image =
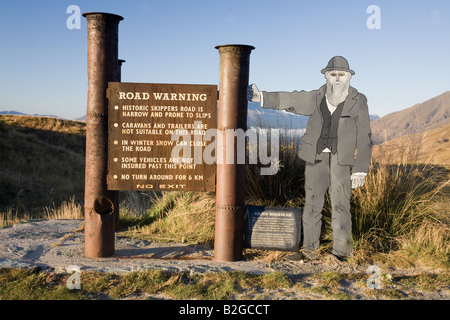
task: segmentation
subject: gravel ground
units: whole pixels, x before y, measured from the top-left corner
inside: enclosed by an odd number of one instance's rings
[[[304,262],[295,254],[273,263],[256,260],[244,260],[236,262],[221,262],[213,260],[213,250],[199,245],[149,242],[125,237],[120,232],[116,234],[115,255],[111,257],[93,259],[84,257],[84,234],[81,220],[33,220],[0,229],[0,268],[39,268],[44,271],[52,271],[64,273],[70,265],[77,265],[82,271],[93,271],[119,273],[157,268],[168,271],[197,273],[238,271],[256,274],[260,274],[278,271],[286,274],[293,279],[330,271],[336,271],[343,274],[365,274],[369,265],[357,265],[338,261],[331,256],[322,258],[321,260]],[[269,290],[265,292],[245,292],[243,298],[286,299],[326,299],[330,296],[317,291],[307,289],[321,284],[309,277],[302,288],[277,290]],[[393,298],[406,298],[436,300],[450,300],[450,292],[448,286],[432,292],[420,292],[412,288],[405,288],[399,296]],[[346,283],[342,289],[356,299],[380,299],[380,296],[374,295],[372,290],[356,281]],[[398,269],[381,267],[381,272],[392,276],[401,275],[411,275],[423,273],[438,274],[440,270],[420,269]]]

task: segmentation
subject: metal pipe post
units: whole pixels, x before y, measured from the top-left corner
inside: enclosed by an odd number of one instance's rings
[[[87,19],[88,41],[88,91],[86,129],[86,158],[85,181],[85,256],[92,258],[113,256],[115,248],[114,244],[115,230],[115,216],[119,208],[115,206],[116,192],[107,190],[106,179],[107,171],[108,121],[108,111],[107,92],[108,82],[117,81],[119,76],[118,49],[118,26],[123,17],[113,14],[93,12],[82,14]]]
[[[117,82],[121,82],[121,69],[124,62],[125,64],[126,60],[120,59],[118,61],[119,67],[118,67],[119,69],[118,70],[119,74],[118,72],[118,77]]]
[[[115,226],[115,231],[118,231],[120,227],[119,219],[120,220],[119,214],[120,206],[119,208],[120,202],[120,193],[119,191],[115,191],[114,208],[116,208],[115,213],[115,222],[114,220]],[[121,82],[122,66],[126,61],[127,60],[119,59],[118,62],[118,70],[117,79],[114,81]]]
[[[242,259],[245,191],[246,177],[246,164],[237,164],[237,152],[245,152],[245,150],[237,150],[237,144],[234,138],[232,145],[228,145],[226,139],[226,132],[230,131],[234,134],[237,129],[247,130],[247,91],[249,75],[249,60],[250,54],[254,47],[246,45],[222,45],[215,47],[219,50],[220,58],[219,97],[218,130],[218,146],[222,142],[223,149],[222,158],[217,160],[216,207],[215,230],[214,259],[221,261],[237,261]],[[234,163],[226,163],[226,155],[230,152],[234,152]],[[218,149],[218,158],[220,153]]]

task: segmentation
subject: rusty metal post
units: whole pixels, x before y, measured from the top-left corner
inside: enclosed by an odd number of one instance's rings
[[[118,61],[119,66],[117,67],[119,68],[118,71],[118,77],[117,82],[121,82],[121,70],[122,64],[126,62],[126,60],[120,59]]]
[[[124,18],[113,14],[92,12],[82,14],[87,19],[88,41],[88,91],[86,129],[86,158],[85,181],[85,256],[92,258],[110,256],[114,254],[115,228],[115,218],[116,212],[119,208],[114,205],[116,201],[116,191],[107,191],[106,178],[107,174],[108,118],[107,86],[109,81],[117,81],[119,76],[118,51],[118,24]]]
[[[119,213],[120,209],[119,204],[120,206],[120,193],[119,191],[115,191],[114,208],[116,208],[115,213],[115,217],[114,221],[115,225],[115,231],[118,231],[120,227],[120,223],[119,222],[120,218]],[[118,62],[118,70],[116,82],[121,82],[122,66],[126,61],[127,60],[119,59]]]
[[[232,151],[234,152],[234,163],[230,164],[223,160],[217,160],[216,208],[215,227],[214,260],[227,261],[237,261],[242,259],[245,191],[246,177],[246,164],[237,164],[237,143],[226,145],[226,131],[240,129],[247,131],[247,91],[249,75],[249,59],[251,51],[254,47],[246,45],[222,45],[215,48],[219,50],[220,58],[219,94],[218,139],[223,139],[223,156]]]

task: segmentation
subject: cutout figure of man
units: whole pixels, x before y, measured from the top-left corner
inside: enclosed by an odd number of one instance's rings
[[[285,92],[271,92],[259,91],[256,85],[249,86],[248,100],[254,102],[260,102],[263,108],[273,108],[290,112],[297,114],[309,116],[306,132],[302,138],[302,145],[298,155],[306,162],[305,171],[305,206],[303,212],[303,254],[309,259],[317,259],[317,253],[321,231],[321,220],[325,194],[328,190],[331,199],[332,213],[333,247],[332,253],[340,259],[344,259],[352,254],[352,237],[350,205],[351,189],[363,186],[369,169],[372,148],[370,124],[367,102],[367,98],[350,85],[351,76],[355,74],[349,67],[347,60],[340,56],[334,56],[321,71],[325,76],[326,84],[317,90],[307,92],[303,91]]]

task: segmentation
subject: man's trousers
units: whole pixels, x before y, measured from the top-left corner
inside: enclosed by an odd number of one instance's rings
[[[309,258],[316,258],[320,239],[322,222],[321,221],[325,194],[328,190],[330,196],[332,208],[333,254],[344,257],[350,255],[352,251],[352,226],[350,208],[351,187],[350,182],[350,166],[346,165],[339,165],[337,161],[337,154],[323,152],[317,156],[315,164],[306,164],[305,171],[305,205],[303,215],[303,252]]]

